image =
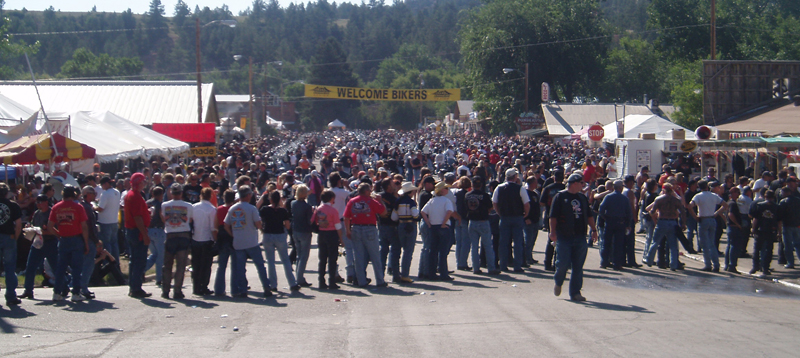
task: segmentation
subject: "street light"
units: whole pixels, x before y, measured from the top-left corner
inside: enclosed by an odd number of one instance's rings
[[[517,69],[511,68],[503,68],[503,73],[506,74],[510,73],[515,71],[524,74],[525,78],[525,98],[524,103],[525,109],[525,113],[529,112],[528,96],[529,98],[528,92],[529,84],[528,86],[529,76],[529,66],[527,62],[525,65],[525,71],[523,72]]]
[[[198,123],[203,123],[202,112],[203,109],[202,104],[202,91],[201,66],[200,43],[200,19],[196,17],[196,65],[197,79],[198,111]],[[233,20],[215,20],[208,23],[202,26],[203,27],[209,26],[213,24],[220,24],[228,26],[232,28],[236,27],[237,21],[232,19]]]

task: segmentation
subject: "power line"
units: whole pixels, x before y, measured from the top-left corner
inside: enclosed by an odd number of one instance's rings
[[[543,42],[506,46],[492,47],[483,49],[480,51],[494,51],[526,47],[543,46],[596,40],[632,34],[644,34],[689,28],[710,26],[709,22],[704,24],[686,25],[660,29],[604,35],[599,35],[576,39],[547,41]],[[118,79],[124,79],[144,77],[175,76],[197,75],[197,72],[179,72],[177,73],[163,73],[145,74],[124,76],[102,77],[88,77],[64,78],[67,80],[93,80],[113,78]],[[315,64],[309,64],[297,66],[299,68],[307,68],[319,66],[328,66],[350,64],[355,64],[386,61],[386,57],[381,59],[355,60]],[[230,69],[226,70],[213,69],[208,71],[202,71],[201,74],[218,73],[225,73],[239,71]],[[444,56],[461,54],[458,52],[446,52],[435,54],[437,56]],[[422,55],[414,55],[414,56],[392,57],[398,59],[412,59],[420,57]],[[274,61],[266,61],[262,62],[254,62],[253,64],[258,66],[270,63]],[[150,28],[153,29],[163,29],[161,28]]]

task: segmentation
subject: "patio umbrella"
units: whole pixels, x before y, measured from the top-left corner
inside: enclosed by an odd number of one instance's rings
[[[65,137],[59,134],[54,133],[51,140],[51,134],[42,134],[30,136],[25,136],[4,145],[0,146],[0,158],[3,164],[27,164],[68,161],[75,160],[91,159],[95,157],[95,149],[86,145]],[[52,150],[54,142],[57,150]]]

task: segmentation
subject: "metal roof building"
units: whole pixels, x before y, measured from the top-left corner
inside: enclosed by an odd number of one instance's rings
[[[50,112],[68,112],[94,110],[99,111],[109,111],[140,125],[150,125],[154,123],[198,123],[197,84],[193,81],[36,81],[45,111]],[[40,107],[35,88],[30,81],[1,81],[0,86],[0,94],[29,108],[37,109]],[[202,84],[201,89],[203,110],[202,114],[203,122],[219,123],[219,116],[213,91],[213,83]]]
[[[654,114],[648,106],[641,104],[628,104],[624,105],[606,104],[583,104],[561,103],[556,103],[552,104],[542,104],[542,109],[544,116],[547,129],[550,136],[566,136],[577,133],[598,122],[604,126],[628,115],[638,114],[643,115],[650,115]]]

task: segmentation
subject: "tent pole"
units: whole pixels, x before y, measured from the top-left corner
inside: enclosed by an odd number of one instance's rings
[[[27,52],[25,52],[25,56],[27,64],[28,64],[29,70],[36,93],[40,104],[40,108],[45,120],[45,124],[47,131],[50,136],[51,142],[52,147],[56,157],[60,156],[59,155],[56,143],[52,135],[51,129],[49,124],[49,120],[44,109],[40,94],[39,95],[38,87],[36,84],[35,76],[32,69]],[[52,166],[51,171],[52,173]]]

